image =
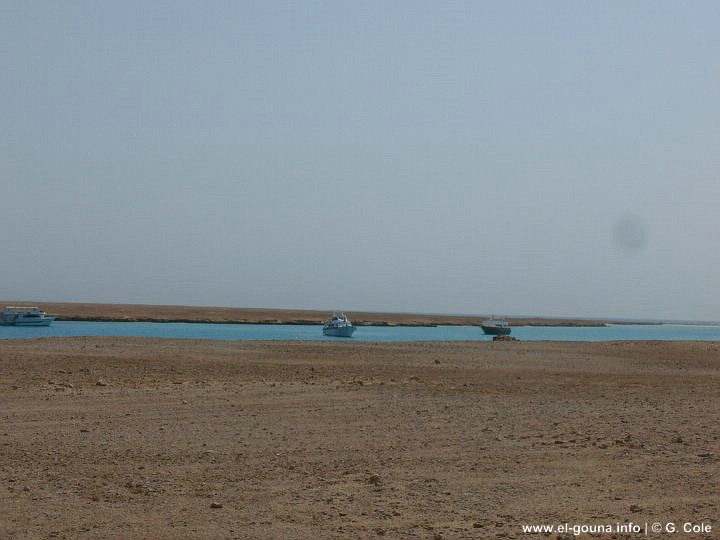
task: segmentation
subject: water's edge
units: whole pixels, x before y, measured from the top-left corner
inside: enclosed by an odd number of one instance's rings
[[[490,341],[493,337],[484,334],[478,326],[443,325],[429,326],[425,325],[401,326],[364,325],[359,327],[351,339],[323,336],[322,326],[316,323],[308,325],[295,324],[211,323],[185,322],[148,322],[70,321],[55,321],[50,327],[0,327],[0,340],[54,337],[139,337],[180,339],[247,340],[334,341],[339,339],[349,341],[374,341],[393,342],[416,341]],[[522,341],[656,341],[720,341],[720,326],[662,325],[606,325],[595,327],[521,326],[512,328],[512,336]]]
[[[265,325],[275,325],[306,326],[319,325],[318,321],[305,319],[289,320],[224,320],[171,318],[173,319],[153,318],[80,317],[73,316],[69,317],[57,317],[56,321],[71,322],[95,322],[118,323],[174,323],[197,324]],[[373,321],[353,321],[354,326],[363,327],[419,327],[432,328],[446,326],[467,327],[465,326],[479,327],[481,323],[475,324],[468,324],[461,322],[444,321],[436,323]],[[565,327],[569,328],[582,327],[604,327],[615,324],[630,325],[653,325],[653,322],[576,322],[570,321],[562,323],[539,321],[513,325],[513,327]]]

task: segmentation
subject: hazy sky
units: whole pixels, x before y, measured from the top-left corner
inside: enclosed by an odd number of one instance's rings
[[[381,1],[133,2],[0,1],[0,214],[3,220],[1,299],[320,308],[327,309],[701,319],[720,320],[720,2],[599,1],[455,2]]]

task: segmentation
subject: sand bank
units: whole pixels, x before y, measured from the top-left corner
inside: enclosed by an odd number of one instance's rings
[[[322,324],[331,313],[327,311],[305,310],[215,307],[120,304],[69,303],[28,302],[29,301],[0,301],[0,305],[38,305],[48,312],[59,316],[61,320],[78,321],[111,321],[182,322],[254,324]],[[447,315],[361,312],[350,311],[349,313],[355,325],[410,326],[426,326],[449,325],[479,326],[488,316]],[[516,326],[528,325],[539,326],[588,326],[597,327],[613,321],[605,321],[580,319],[536,318],[510,318],[509,321]]]
[[[173,341],[126,338],[53,338],[38,341],[0,341],[0,538],[372,538],[455,538],[534,537],[521,534],[521,524],[686,521],[711,523],[717,532],[720,476],[720,343],[407,343],[403,344]]]

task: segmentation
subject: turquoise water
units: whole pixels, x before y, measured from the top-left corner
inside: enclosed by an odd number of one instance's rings
[[[323,336],[320,325],[276,325],[175,323],[87,322],[56,321],[51,327],[0,327],[0,339],[23,339],[59,336],[125,336],[222,340],[320,340],[333,341],[349,339],[355,341],[430,341],[491,340],[478,327],[460,326],[422,327],[359,327],[352,338],[331,338]],[[629,340],[685,340],[720,341],[720,326],[680,325],[613,325],[605,327],[581,328],[559,327],[514,327],[511,334],[521,340],[596,341]]]

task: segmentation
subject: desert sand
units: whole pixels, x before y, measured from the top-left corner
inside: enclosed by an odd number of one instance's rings
[[[65,321],[115,321],[180,322],[262,324],[322,324],[330,315],[331,311],[288,309],[214,307],[163,305],[74,303],[59,303],[32,301],[4,300],[0,302],[0,306],[19,305],[36,305]],[[479,326],[489,315],[451,315],[371,312],[361,312],[349,311],[352,321],[356,325],[410,326],[460,325]],[[623,322],[582,319],[534,318],[516,318],[507,319],[512,325],[557,326],[602,326],[608,322]]]
[[[363,342],[222,342],[117,338],[51,338],[33,341],[0,341],[0,538],[264,538],[534,538],[542,535],[522,534],[521,524],[592,524],[690,522],[711,524],[713,532],[691,538],[718,538],[720,490],[720,343],[654,343],[452,342],[382,344]],[[639,535],[615,534],[601,538],[635,538]]]

